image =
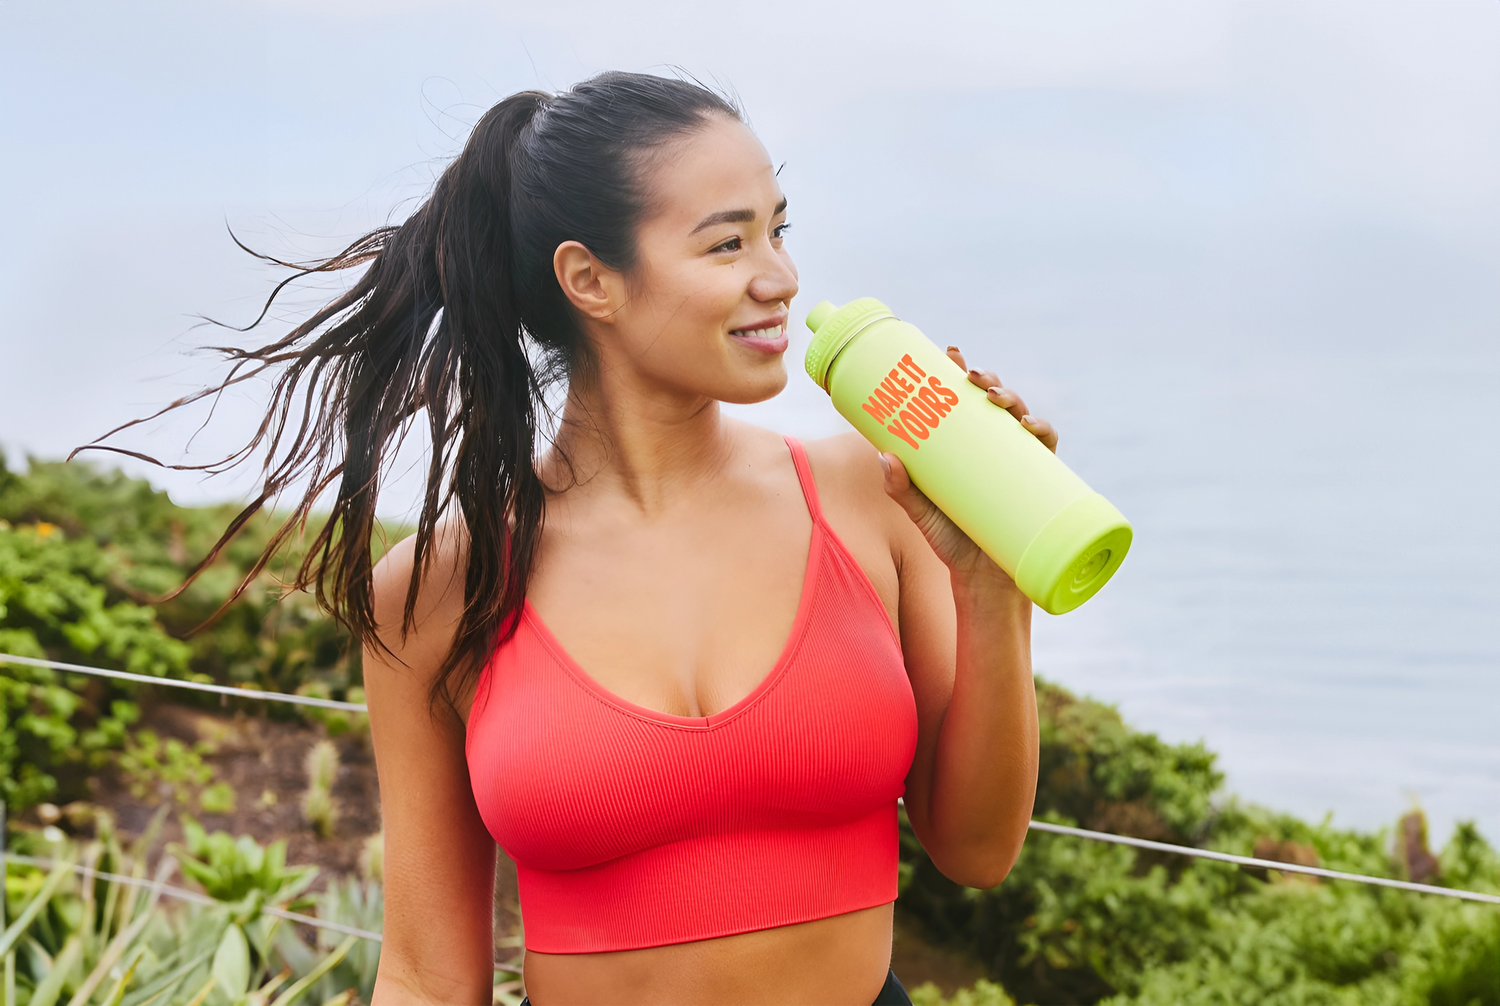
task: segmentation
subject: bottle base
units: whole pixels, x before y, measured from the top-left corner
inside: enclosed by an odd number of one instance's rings
[[[1064,508],[1050,520],[1029,544],[1016,569],[1015,579],[1019,588],[1044,610],[1054,615],[1066,613],[1082,605],[1105,585],[1122,563],[1132,543],[1133,529],[1121,513],[1100,494],[1090,493]]]

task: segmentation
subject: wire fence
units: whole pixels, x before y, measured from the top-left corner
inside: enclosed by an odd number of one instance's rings
[[[159,890],[161,895],[201,905],[216,905],[222,903],[202,893],[152,880],[99,870],[77,863],[70,865],[73,872],[88,880],[99,879],[128,886]],[[303,925],[369,940],[381,942],[383,938],[381,933],[271,906],[262,906],[261,913]],[[49,858],[6,853],[3,859],[48,870],[55,868],[61,861]],[[176,869],[174,860],[170,869],[160,864],[158,870],[166,869],[164,876],[169,876]]]
[[[1030,830],[1227,863],[1238,866],[1309,875],[1332,880],[1355,882],[1419,893],[1500,905],[1500,895],[1490,894],[1339,871],[1165,843],[1040,821],[1031,820]],[[290,694],[183,681],[0,653],[0,664],[15,664],[213,693],[231,697],[283,702],[366,713],[367,705]],[[300,922],[370,939],[379,939],[380,935],[299,915],[277,911],[272,913]],[[163,888],[163,894],[173,891],[185,889]],[[149,887],[152,882],[140,881]]]
[[[1030,830],[1057,834],[1228,863],[1239,866],[1275,870],[1287,873],[1297,873],[1335,880],[1350,881],[1422,893],[1500,905],[1500,895],[1495,895],[1345,872],[1176,845],[1109,833],[1105,833],[1034,820],[1030,822]]]
[[[167,678],[8,654],[0,654],[0,664],[12,664],[57,670],[150,685],[161,685],[237,698],[280,702],[298,705],[367,713],[367,705],[314,697]]]

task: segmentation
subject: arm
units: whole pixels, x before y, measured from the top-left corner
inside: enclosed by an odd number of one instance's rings
[[[492,908],[495,847],[474,804],[465,755],[465,724],[456,711],[444,704],[429,705],[428,687],[451,641],[463,602],[461,551],[440,537],[434,544],[434,561],[424,577],[412,631],[401,639],[401,615],[412,565],[412,540],[399,543],[377,566],[374,576],[375,616],[389,654],[367,645],[364,652],[364,674],[380,789],[385,841],[385,912],[384,939],[373,999],[375,1006],[402,1006],[413,1003],[477,1004],[491,1002],[493,974]]]
[[[913,827],[938,869],[958,883],[983,888],[1001,883],[1019,855],[1034,804],[1038,766],[1038,724],[1030,651],[1031,603],[1010,578],[913,485],[898,457],[883,454],[885,491],[911,518],[895,530],[892,549],[899,577],[899,620],[903,649],[918,704],[919,744],[907,782],[905,806]],[[1026,415],[1025,403],[1007,389],[990,391],[991,402],[1012,412],[1034,434],[1054,451],[1057,439],[1049,424]],[[970,371],[970,381],[988,389],[1000,389],[1000,380],[991,372]],[[963,367],[963,357],[952,349],[949,354]]]

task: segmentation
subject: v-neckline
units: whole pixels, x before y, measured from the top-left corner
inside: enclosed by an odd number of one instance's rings
[[[720,711],[702,717],[684,716],[659,710],[630,701],[604,686],[576,661],[546,624],[528,598],[523,604],[523,615],[565,669],[581,684],[604,700],[630,714],[675,726],[705,728],[720,725],[747,709],[774,686],[789,665],[805,628],[825,536],[817,518],[813,517],[811,535],[799,599],[792,627],[773,667],[748,694]]]
[[[812,526],[801,590],[793,624],[776,662],[764,678],[746,695],[722,710],[703,717],[683,716],[659,710],[630,701],[604,686],[574,659],[543,620],[528,598],[523,603],[522,616],[563,667],[580,684],[606,702],[633,716],[676,727],[710,729],[733,719],[751,707],[772,688],[785,673],[805,631],[817,576],[827,536],[819,515],[809,508]]]

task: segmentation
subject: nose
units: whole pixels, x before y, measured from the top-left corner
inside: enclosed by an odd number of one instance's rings
[[[789,255],[782,251],[766,245],[758,257],[756,273],[750,284],[749,293],[758,302],[766,303],[778,301],[789,304],[799,289],[798,273]]]

